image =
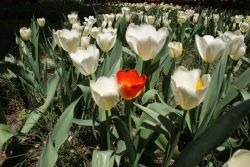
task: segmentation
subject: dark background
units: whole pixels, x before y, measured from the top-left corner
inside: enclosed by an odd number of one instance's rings
[[[61,28],[62,22],[65,18],[66,15],[72,11],[77,11],[82,21],[84,17],[90,15],[94,15],[93,8],[88,4],[92,2],[98,3],[94,6],[96,10],[106,8],[102,5],[108,0],[96,0],[92,1],[86,0],[83,2],[68,0],[47,1],[43,2],[40,0],[0,0],[0,59],[4,58],[5,55],[9,53],[16,55],[18,52],[17,46],[15,44],[15,34],[19,34],[19,29],[24,26],[30,27],[30,20],[34,15],[34,18],[45,17],[46,19],[46,25],[49,25],[50,29],[54,29]],[[218,8],[237,9],[236,13],[245,13],[250,11],[250,0],[220,0],[222,1],[214,0],[196,0],[198,1],[190,0],[163,0],[165,1],[157,0],[147,0],[146,2],[150,3],[171,2],[176,4],[185,5],[190,5],[194,6],[199,5],[203,7],[212,6],[210,7]],[[126,2],[145,2],[142,0],[127,0]]]

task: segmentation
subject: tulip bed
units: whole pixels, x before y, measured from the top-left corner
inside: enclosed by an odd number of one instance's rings
[[[22,105],[19,118],[21,124],[18,128],[14,128],[7,124],[8,118],[4,107],[0,107],[0,148],[7,157],[2,166],[30,166],[35,165],[39,167],[68,166],[78,166],[111,167],[115,166],[138,167],[170,166],[177,167],[215,167],[219,166],[228,167],[248,167],[250,160],[250,131],[249,126],[250,116],[249,112],[250,104],[250,50],[250,16],[224,10],[192,9],[167,4],[123,3],[111,3],[106,11],[101,10],[94,16],[79,18],[77,14],[73,12],[68,15],[61,29],[57,30],[52,30],[50,35],[45,34],[45,29],[49,28],[45,18],[32,19],[30,28],[20,28],[20,33],[16,37],[16,42],[19,47],[19,58],[8,54],[0,64],[3,69],[0,74],[1,81],[5,86],[7,92],[12,92]]]

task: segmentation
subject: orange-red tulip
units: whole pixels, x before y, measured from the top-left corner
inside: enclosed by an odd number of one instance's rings
[[[118,71],[116,75],[116,79],[118,84],[119,84],[120,88],[119,89],[120,94],[124,99],[129,100],[136,98],[138,96],[139,96],[143,89],[147,79],[147,76],[143,74],[140,77],[137,71],[132,69],[132,70],[127,71],[127,72],[123,70]]]

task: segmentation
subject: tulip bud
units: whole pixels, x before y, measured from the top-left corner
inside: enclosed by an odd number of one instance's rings
[[[249,167],[250,157],[250,151],[241,149],[237,151],[233,154],[233,156],[221,167]]]
[[[100,48],[103,52],[108,52],[112,49],[114,45],[116,40],[117,34],[113,32],[105,31],[107,32],[102,32],[97,35],[96,40],[97,43]]]
[[[168,50],[168,54],[171,58],[176,59],[180,57],[182,55],[183,49],[182,43],[178,42],[169,42],[167,49]]]
[[[31,40],[31,29],[29,28],[24,27],[20,28],[19,32],[22,39],[25,41]]]
[[[39,18],[38,17],[37,22],[39,26],[40,27],[44,27],[46,22],[45,18]]]
[[[75,24],[73,23],[78,22],[78,14],[74,12],[72,12],[72,13],[67,15],[69,23],[71,24]]]
[[[95,45],[89,45],[86,49],[79,47],[77,48],[76,52],[72,53],[70,53],[70,58],[71,58],[74,65],[81,73],[82,74],[86,76],[93,74],[94,74],[97,69],[98,65],[100,52],[99,51]]]
[[[214,38],[215,37],[208,35],[203,36],[205,37],[201,37],[197,35],[196,34],[195,39],[196,45],[199,53],[202,59],[207,63],[213,63],[221,57],[226,50],[226,45],[220,37]]]
[[[171,77],[171,87],[174,97],[176,104],[181,106],[184,110],[189,110],[194,108],[204,101],[211,78],[210,75],[205,75],[201,76],[201,70],[197,69],[195,69],[188,71],[189,70],[182,66],[179,66]]]
[[[93,80],[90,81],[90,85],[92,96],[95,102],[101,109],[105,110],[109,110],[115,106],[119,100],[119,88],[116,81],[115,77],[112,77],[114,76],[108,78],[108,77],[103,76],[103,77],[98,78],[97,81],[93,81]]]
[[[53,33],[54,43],[60,47],[61,47],[61,45],[59,41],[59,35],[62,31],[63,30],[59,30],[55,31],[53,28]]]
[[[213,14],[213,19],[214,23],[217,23],[219,20],[219,14]]]
[[[86,36],[82,36],[84,37],[81,37],[81,45],[80,46],[84,48],[87,48],[89,45],[90,41],[90,37]]]
[[[199,17],[199,13],[195,13],[193,17],[193,22],[196,23],[198,22]]]
[[[77,47],[78,47],[80,40],[80,33],[74,30],[63,29],[58,35],[59,42],[62,48],[66,51],[70,53],[75,52]]]
[[[249,25],[250,27],[249,23],[243,22],[244,23],[240,23],[239,26],[240,26],[240,30],[242,33],[246,33],[249,29]]]
[[[164,45],[165,41],[168,34],[168,30],[166,27],[160,28],[157,32],[156,29],[151,25],[138,25],[130,24],[127,29],[126,34],[126,40],[135,53],[144,61],[147,61],[154,58],[157,55]]]

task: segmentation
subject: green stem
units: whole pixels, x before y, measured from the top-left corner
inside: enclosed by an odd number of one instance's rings
[[[110,125],[109,112],[111,111],[107,110],[109,111],[105,111],[106,117],[106,130],[107,134],[106,132],[107,142],[107,149],[110,150],[111,149],[110,134]]]
[[[128,127],[130,134],[131,137],[132,135],[132,121],[131,117],[132,111],[132,105],[131,101],[127,100],[125,102],[125,114],[127,115],[128,121]]]
[[[205,74],[208,74],[210,65],[211,64],[207,63]]]
[[[163,163],[163,167],[168,167],[171,159],[172,159],[172,158],[174,154],[175,149],[177,145],[182,131],[185,120],[185,119],[187,112],[188,111],[184,111],[184,113],[181,121],[178,127],[177,132],[172,141],[171,140],[172,145],[170,146],[169,151],[167,149],[165,150],[169,152],[168,153],[168,154],[165,153],[164,161]]]

